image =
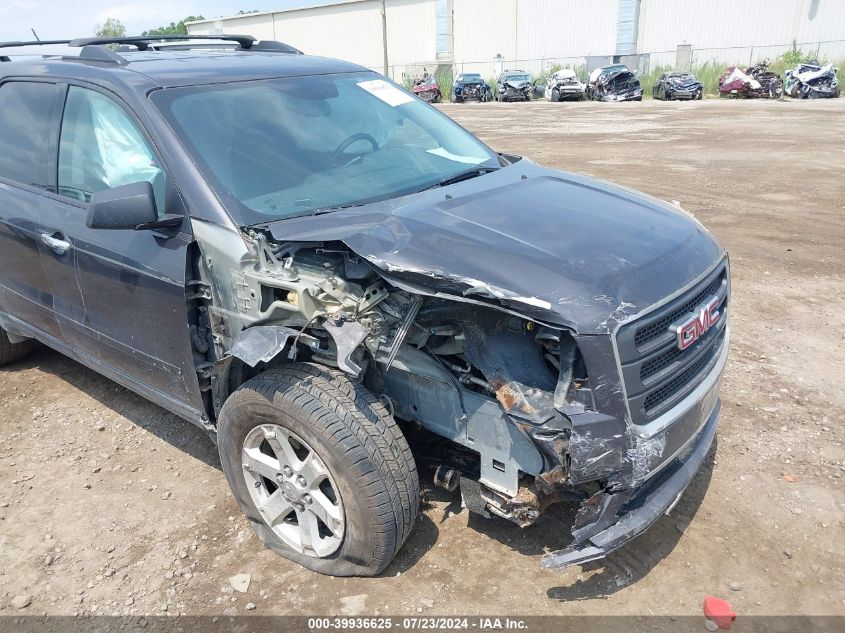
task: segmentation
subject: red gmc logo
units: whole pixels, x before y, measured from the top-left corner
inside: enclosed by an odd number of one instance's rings
[[[684,321],[678,324],[674,324],[671,328],[676,334],[677,338],[677,345],[680,350],[684,350],[692,345],[714,325],[719,321],[721,315],[718,309],[720,302],[719,297],[713,296],[704,304],[696,309],[695,313]]]

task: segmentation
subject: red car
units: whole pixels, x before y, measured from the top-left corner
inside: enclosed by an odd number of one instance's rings
[[[416,81],[412,89],[414,94],[423,100],[430,103],[439,103],[442,99],[442,95],[438,83],[434,77],[429,77]]]

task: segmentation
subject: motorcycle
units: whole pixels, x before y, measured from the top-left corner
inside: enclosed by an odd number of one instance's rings
[[[784,85],[783,81],[779,75],[769,70],[769,63],[767,59],[748,68],[747,74],[757,80],[760,84],[762,91],[762,97],[776,99],[782,97]]]

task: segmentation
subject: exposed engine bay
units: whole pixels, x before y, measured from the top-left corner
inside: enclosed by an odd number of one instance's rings
[[[389,202],[231,230],[200,221],[193,224],[199,248],[190,273],[188,304],[193,348],[210,430],[229,395],[254,376],[297,360],[335,367],[362,383],[397,420],[416,458],[432,465],[434,484],[461,494],[463,505],[477,514],[502,516],[522,526],[531,525],[553,502],[579,502],[569,547],[545,555],[543,565],[556,568],[602,557],[648,527],[682,492],[708,451],[718,420],[718,387],[727,352],[728,269],[726,260],[706,232],[673,207],[625,194],[613,196],[613,205],[629,223],[637,214],[661,210],[651,217],[687,249],[676,248],[670,239],[661,258],[640,247],[652,233],[591,233],[579,223],[594,221],[574,212],[578,205],[537,207],[530,225],[512,219],[512,196],[533,197],[551,189],[577,197],[585,186],[576,178],[527,177],[537,169],[527,162],[519,172],[505,170],[500,186],[479,197],[454,198],[434,192],[408,205]],[[596,267],[595,250],[588,237],[593,235],[623,268]],[[681,323],[697,333],[678,348],[674,326]],[[566,231],[535,232],[547,216]],[[710,265],[682,255],[694,247]]]
[[[410,441],[422,443],[421,454],[430,454],[437,484],[454,491],[461,480],[465,506],[480,513],[492,512],[523,525],[531,524],[548,505],[563,498],[584,498],[588,491],[576,492],[566,478],[571,427],[564,412],[593,408],[584,362],[570,333],[506,311],[420,295],[396,288],[382,278],[373,266],[340,243],[277,243],[259,230],[250,230],[246,243],[252,251],[234,288],[239,314],[225,314],[210,306],[201,310],[211,318],[204,328],[226,332],[238,331],[237,318],[245,328],[228,343],[219,335],[213,338],[227,372],[236,358],[240,381],[276,363],[308,360],[336,367],[363,381],[405,427]],[[226,399],[222,389],[216,401]]]

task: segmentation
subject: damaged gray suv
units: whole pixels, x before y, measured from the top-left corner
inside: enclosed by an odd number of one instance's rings
[[[224,47],[160,46],[144,37],[63,41],[68,53],[17,59],[0,47],[0,349],[0,365],[16,360],[37,339],[208,431],[218,445],[221,463],[237,502],[266,546],[310,569],[333,575],[374,575],[385,569],[415,526],[420,492],[416,459],[441,487],[460,492],[468,510],[530,526],[554,502],[580,503],[568,548],[545,555],[542,565],[554,569],[600,558],[639,534],[672,508],[708,454],[717,426],[720,381],[729,345],[729,268],[725,252],[699,223],[677,208],[638,193],[575,175],[544,168],[517,156],[498,154],[444,115],[377,74],[349,63],[308,56],[277,42],[221,35]]]

